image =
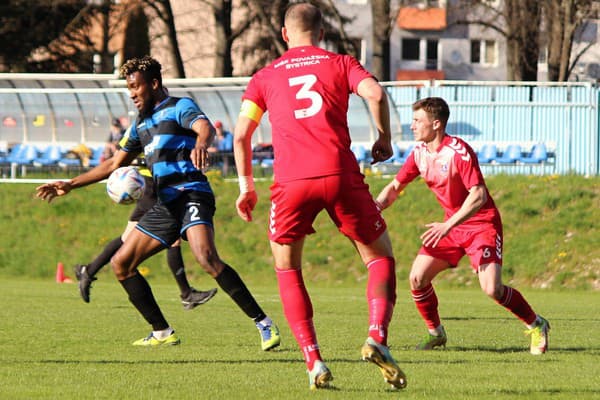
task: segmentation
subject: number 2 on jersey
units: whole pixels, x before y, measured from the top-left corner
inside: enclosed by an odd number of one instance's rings
[[[289,83],[290,87],[302,85],[296,94],[296,99],[300,100],[307,99],[311,101],[309,108],[297,109],[293,111],[296,119],[308,118],[317,114],[320,110],[323,104],[323,99],[319,93],[311,89],[313,85],[317,82],[317,76],[310,74],[291,78],[289,78]]]

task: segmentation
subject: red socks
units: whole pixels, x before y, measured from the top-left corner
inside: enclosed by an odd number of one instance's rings
[[[290,269],[284,270],[276,268],[279,290],[285,316],[289,325],[304,356],[307,367],[311,371],[316,360],[322,360],[313,323],[313,307],[304,283],[301,270]],[[367,266],[368,270],[367,297],[369,308],[369,336],[379,343],[387,346],[387,336],[389,324],[391,320],[396,299],[395,260],[389,256],[371,261]]]
[[[441,325],[438,309],[438,299],[431,283],[422,289],[410,290],[417,309],[424,320],[428,328],[432,330]]]
[[[368,274],[368,278],[366,295],[369,307],[369,328],[368,335],[377,342],[386,346],[389,326],[393,313],[394,306],[396,301],[396,289],[395,260],[390,257],[383,257],[371,261],[367,264]]]
[[[531,325],[535,322],[537,315],[519,291],[513,288],[504,285],[504,293],[501,299],[495,301],[511,312],[527,325]]]
[[[283,270],[276,268],[277,277],[279,285],[279,290],[284,312],[289,325],[304,356],[306,364],[309,370],[312,370],[315,360],[322,360],[313,323],[313,309],[311,301],[303,281],[302,271],[293,269]]]
[[[438,300],[433,287],[431,283],[423,289],[413,290],[411,292],[417,308],[422,317],[425,321],[429,329],[434,329],[440,325],[440,320],[437,308],[438,306]],[[501,299],[495,301],[511,312],[527,325],[533,324],[537,317],[535,313],[519,291],[505,285],[504,288],[504,293]]]

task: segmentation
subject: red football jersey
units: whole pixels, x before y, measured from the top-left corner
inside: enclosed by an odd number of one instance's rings
[[[280,182],[337,174],[342,172],[359,171],[359,166],[350,148],[351,142],[347,121],[349,95],[357,90],[359,82],[373,76],[362,67],[356,59],[350,56],[336,54],[314,46],[303,46],[289,49],[284,55],[256,73],[250,82],[242,98],[253,102],[264,111],[268,111],[269,118],[272,128],[272,142],[274,150],[274,175],[276,180]]]
[[[484,185],[487,195],[487,201],[476,213],[463,223],[463,225],[481,222],[500,223],[500,216],[493,200],[489,193],[479,166],[476,155],[470,146],[460,138],[446,135],[436,152],[430,152],[424,143],[419,143],[415,148],[396,176],[396,180],[406,185],[420,175],[434,193],[445,212],[445,219],[447,219],[461,207],[469,193],[469,189],[477,185]]]

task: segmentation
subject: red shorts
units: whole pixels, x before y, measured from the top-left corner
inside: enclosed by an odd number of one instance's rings
[[[429,255],[435,258],[447,261],[453,267],[455,267],[464,254],[468,255],[473,269],[477,271],[479,266],[484,264],[495,263],[502,266],[503,233],[501,224],[483,223],[482,224],[456,227],[450,231],[448,235],[441,240],[435,248],[424,246],[419,250],[419,254]]]
[[[368,245],[386,231],[386,224],[369,191],[369,187],[364,181],[363,175],[359,173],[350,173],[279,183],[274,183],[271,187],[271,209],[269,221],[269,239],[280,244],[292,243],[315,231],[312,225],[317,215],[324,209],[341,232],[352,239]]]

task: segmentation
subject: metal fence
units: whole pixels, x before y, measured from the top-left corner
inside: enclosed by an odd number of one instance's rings
[[[391,102],[391,122],[395,142],[408,143],[413,139],[410,124],[412,117],[411,105],[416,100],[430,96],[443,97],[449,104],[451,112],[447,133],[463,137],[477,149],[483,143],[497,143],[500,150],[511,143],[521,143],[525,152],[534,144],[540,142],[547,144],[553,157],[544,167],[547,173],[595,175],[599,174],[599,112],[598,108],[599,88],[587,83],[554,84],[501,82],[426,81],[384,83]],[[7,153],[15,143],[38,143],[41,150],[48,143],[60,143],[66,147],[83,142],[97,147],[107,139],[111,119],[117,118],[129,123],[136,114],[122,80],[115,80],[113,75],[0,74],[0,154]],[[164,80],[172,95],[193,97],[212,120],[221,120],[226,129],[232,130],[240,107],[241,97],[249,78],[218,78],[206,79]],[[377,134],[365,101],[352,95],[348,119],[353,142],[367,144],[372,143]],[[514,165],[509,168],[504,166],[484,165],[484,173],[532,173],[534,167]],[[268,113],[263,119],[254,138],[255,142],[266,143],[271,141]]]
[[[477,144],[494,142],[502,148],[510,143],[523,143],[524,150],[538,142],[546,143],[553,153],[551,171],[560,174],[572,173],[596,176],[599,172],[599,117],[598,100],[600,93],[599,88],[587,83],[565,84],[553,84],[502,82],[483,82],[469,83],[462,81],[424,81],[401,86],[390,82],[387,88],[402,121],[402,140],[411,140],[410,123],[412,117],[411,104],[418,99],[430,96],[443,97],[449,104],[451,112],[447,132],[462,137],[468,141]],[[515,165],[514,167],[486,166],[485,171],[491,173],[530,173],[533,167]]]

